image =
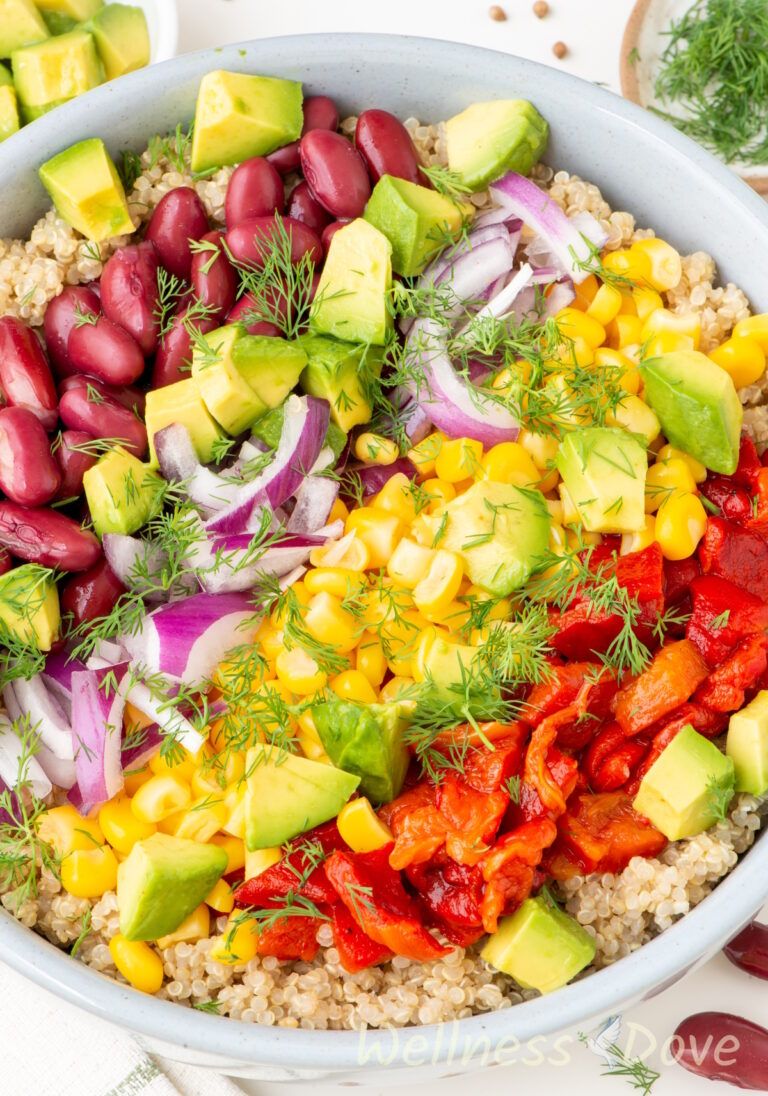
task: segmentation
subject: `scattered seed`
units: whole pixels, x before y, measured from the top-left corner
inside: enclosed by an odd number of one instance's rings
[[[492,20],[500,22],[508,20],[505,10],[498,5],[492,5],[489,10],[489,15]]]
[[[559,59],[563,59],[568,53],[568,47],[564,42],[558,41],[553,45],[552,50],[555,56]]]
[[[546,0],[536,0],[532,9],[534,14],[540,19],[546,18],[550,11],[550,7]]]

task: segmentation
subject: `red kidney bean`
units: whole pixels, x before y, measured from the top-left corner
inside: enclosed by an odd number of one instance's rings
[[[42,508],[26,508],[9,501],[1,501],[0,506],[0,544],[18,558],[48,567],[56,567],[68,571],[83,571],[94,565],[101,554],[101,545],[94,534],[82,528],[74,520],[55,510]]]
[[[307,225],[319,235],[329,223],[331,219],[327,212],[314,197],[306,181],[300,181],[290,194],[287,211],[289,216]]]
[[[724,953],[728,959],[738,967],[757,977],[768,979],[768,925],[757,922],[752,922],[726,945]]]
[[[372,181],[376,183],[382,175],[386,174],[404,179],[413,183],[420,183],[419,161],[412,139],[402,122],[392,114],[384,110],[373,109],[362,112],[356,124],[355,143],[358,151],[362,157]]]
[[[162,338],[155,360],[152,376],[152,388],[164,387],[189,377],[192,355],[192,340],[185,324],[185,320],[192,304],[191,295],[180,302],[169,329]],[[196,318],[193,326],[204,335],[220,325],[215,317]]]
[[[109,566],[106,559],[102,558],[93,566],[86,571],[67,580],[61,588],[60,601],[62,614],[67,616],[70,629],[74,629],[83,624],[107,615],[126,590]]]
[[[14,565],[13,560],[9,552],[0,546],[0,575],[4,574],[11,570]]]
[[[29,409],[18,407],[6,407],[0,411],[0,489],[13,501],[25,506],[42,506],[49,502],[55,495],[60,485],[61,477],[58,465],[51,453],[49,439],[38,418]]]
[[[69,334],[67,349],[71,362],[79,371],[96,376],[108,383],[116,385],[129,384],[140,377],[145,367],[144,357],[138,343],[125,329],[101,314],[95,322],[75,323]]]
[[[59,386],[59,398],[66,392],[76,389],[86,389],[90,388],[97,394],[91,398],[98,402],[98,397],[111,398],[143,419],[145,407],[145,393],[137,387],[128,385],[117,387],[108,385],[95,378],[80,374],[62,380]]]
[[[249,310],[254,308],[254,298],[249,294],[244,294],[226,316],[226,324],[242,323]],[[247,334],[271,336],[280,336],[280,329],[274,324],[264,320],[257,320],[246,325]]]
[[[263,265],[267,243],[273,239],[277,230],[277,217],[256,217],[249,219],[227,232],[226,239],[230,252],[238,262],[257,268]],[[317,234],[305,224],[290,217],[281,217],[280,221],[291,239],[291,262],[297,262],[307,253],[314,262],[322,260],[322,248]]]
[[[326,130],[335,131],[339,125],[339,111],[334,101],[329,97],[321,95],[305,98],[303,105],[303,119],[302,136],[313,130]]]
[[[67,347],[69,334],[74,325],[78,313],[98,314],[101,308],[99,295],[91,288],[84,286],[66,286],[59,295],[48,304],[44,316],[43,329],[46,343],[51,361],[58,378],[77,372],[69,358]]]
[[[266,158],[271,165],[283,176],[299,170],[300,166],[300,157],[299,150],[300,142],[296,140],[269,154]]]
[[[145,357],[155,353],[159,340],[159,327],[156,314],[158,294],[157,275],[159,263],[156,249],[149,240],[138,244],[132,244],[118,249],[105,264],[101,279],[101,301],[103,310],[108,319],[121,327],[133,337]]]
[[[363,160],[349,140],[337,133],[325,130],[313,130],[301,139],[300,150],[302,171],[316,199],[335,218],[353,218],[361,216],[371,192],[370,180]]]
[[[190,248],[190,240],[198,240],[209,231],[208,219],[203,205],[197,193],[191,187],[178,187],[163,196],[153,213],[144,237],[155,245],[162,266],[171,273],[187,282],[190,278],[192,255]]]
[[[721,1080],[743,1089],[764,1092],[768,1090],[768,1030],[742,1017],[720,1012],[702,1012],[686,1018],[677,1028],[670,1046],[671,1054],[679,1064],[692,1073],[710,1080]]]
[[[27,408],[38,418],[46,430],[53,430],[58,417],[56,411],[57,398],[52,374],[40,342],[34,332],[21,321],[11,316],[0,317],[0,387],[7,403],[14,406]]]
[[[322,246],[327,256],[331,241],[336,232],[351,222],[344,220],[336,220],[327,225],[323,230],[321,237]]]
[[[225,202],[225,216],[227,228],[232,228],[250,217],[272,215],[276,212],[282,213],[285,207],[285,200],[283,183],[277,167],[262,157],[255,157],[240,164],[233,173],[227,187]]]
[[[191,271],[191,280],[193,295],[203,304],[214,309],[217,319],[226,314],[233,306],[236,299],[238,280],[236,272],[225,253],[222,244],[224,237],[223,232],[215,231],[205,235],[200,242],[211,245],[211,250],[203,250],[194,254]]]
[[[65,430],[61,434],[59,443],[55,450],[55,458],[58,464],[61,478],[61,483],[56,497],[60,500],[69,500],[81,496],[83,488],[83,477],[86,471],[96,463],[98,457],[82,451],[76,447],[86,445],[94,440],[90,434],[77,430]]]
[[[99,394],[98,399],[94,399],[94,389],[84,387],[75,387],[65,392],[60,401],[59,414],[66,427],[72,430],[84,431],[95,438],[110,438],[119,439],[121,444],[142,459],[147,452],[147,433],[144,425],[135,414],[112,397]]]

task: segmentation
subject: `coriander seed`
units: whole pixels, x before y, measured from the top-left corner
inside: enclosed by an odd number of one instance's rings
[[[488,13],[491,19],[498,22],[507,21],[507,16],[505,10],[497,4],[490,7],[489,12]]]
[[[537,18],[542,19],[546,17],[550,11],[549,5],[546,0],[537,0],[533,5],[532,9]]]
[[[552,51],[556,58],[563,59],[568,53],[568,47],[564,42],[558,41],[552,46]]]

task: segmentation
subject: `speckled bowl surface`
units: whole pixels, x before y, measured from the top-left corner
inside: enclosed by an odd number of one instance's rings
[[[0,146],[0,236],[24,236],[48,203],[36,177],[36,166],[60,149],[87,136],[102,135],[113,151],[144,148],[149,137],[191,119],[198,82],[206,71],[219,67],[301,79],[310,93],[330,93],[347,114],[373,105],[426,120],[444,119],[473,101],[503,97],[530,97],[551,123],[553,137],[546,161],[598,183],[613,208],[632,210],[641,225],[650,225],[684,252],[702,249],[715,255],[722,279],[739,283],[759,311],[768,311],[768,211],[759,197],[715,159],[654,116],[604,90],[549,68],[500,53],[440,41],[379,35],[330,35],[276,38],[187,55],[105,85],[35,123]],[[522,1043],[535,1039],[537,1050],[571,1038],[613,1012],[658,993],[715,952],[754,915],[768,897],[768,839],[762,838],[713,894],[675,926],[632,955],[549,996],[494,1013],[446,1025],[366,1034],[263,1028],[190,1010],[137,993],[83,966],[4,914],[0,914],[0,957],[39,985],[136,1035],[144,1045],[165,1055],[247,1076],[283,1081],[322,1078],[352,1084],[414,1082],[520,1060]]]

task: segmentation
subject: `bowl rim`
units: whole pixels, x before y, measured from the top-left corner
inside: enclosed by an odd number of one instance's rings
[[[444,1038],[446,1027],[458,1028],[466,1038],[489,1039],[491,1047],[514,1038],[521,1043],[583,1025],[604,1016],[628,1000],[656,994],[722,944],[752,918],[768,896],[768,839],[760,839],[723,881],[701,903],[663,933],[617,963],[546,996],[493,1012],[476,1015],[459,1021],[403,1029],[368,1031],[365,1037],[379,1047],[377,1066],[414,1067],[407,1050],[409,1037],[420,1036],[427,1049],[422,1064],[438,1065],[452,1060],[452,1040]],[[296,1072],[297,1080],[306,1070],[352,1072],[360,1069],[361,1032],[315,1031],[264,1026],[207,1014],[135,991],[80,963],[17,921],[5,911],[0,911],[0,959],[35,983],[75,1005],[139,1035],[199,1054],[212,1054],[231,1062],[271,1064]],[[755,229],[768,238],[768,212],[763,201],[717,159],[663,121],[605,89],[547,66],[498,51],[436,39],[384,34],[329,33],[270,38],[187,54],[122,78],[118,85],[127,99],[133,92],[146,94],[141,85],[173,70],[176,79],[195,77],[203,64],[218,68],[242,63],[244,49],[255,60],[269,60],[270,43],[278,42],[305,56],[325,47],[353,53],[361,64],[389,49],[401,62],[422,63],[424,47],[456,64],[463,60],[477,64],[490,55],[499,64],[511,65],[533,88],[542,80],[562,87],[563,97],[580,96],[600,115],[647,131],[674,154],[711,176],[731,205],[743,206],[756,222]],[[41,140],[67,131],[68,117],[74,122],[83,99],[94,109],[101,95],[105,108],[115,88],[98,88],[36,123]]]

